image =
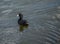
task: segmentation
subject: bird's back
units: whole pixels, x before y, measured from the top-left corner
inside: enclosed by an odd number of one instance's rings
[[[20,25],[24,25],[28,23],[27,22],[26,20],[18,20],[18,24]]]

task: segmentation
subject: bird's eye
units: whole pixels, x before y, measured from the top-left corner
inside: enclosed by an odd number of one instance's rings
[[[18,13],[17,16],[19,16]]]

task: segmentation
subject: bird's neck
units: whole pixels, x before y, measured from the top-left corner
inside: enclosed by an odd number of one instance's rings
[[[21,21],[23,19],[23,15],[21,15],[20,18]]]
[[[24,18],[21,17],[18,19],[22,20]]]

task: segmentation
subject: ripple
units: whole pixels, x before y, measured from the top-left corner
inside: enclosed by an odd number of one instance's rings
[[[10,9],[6,10],[5,10],[0,13],[9,13],[13,11]]]
[[[59,9],[60,9],[60,6],[56,7]]]
[[[10,0],[3,0],[6,1],[12,1]]]

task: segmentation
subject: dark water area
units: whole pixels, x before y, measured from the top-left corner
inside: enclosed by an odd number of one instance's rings
[[[0,0],[0,44],[59,44],[60,38],[60,0]],[[22,13],[24,17],[24,19],[26,19],[27,20],[29,24],[28,28],[25,28],[23,32],[20,32],[19,29],[18,22],[17,24],[18,19],[17,15],[18,13]]]

